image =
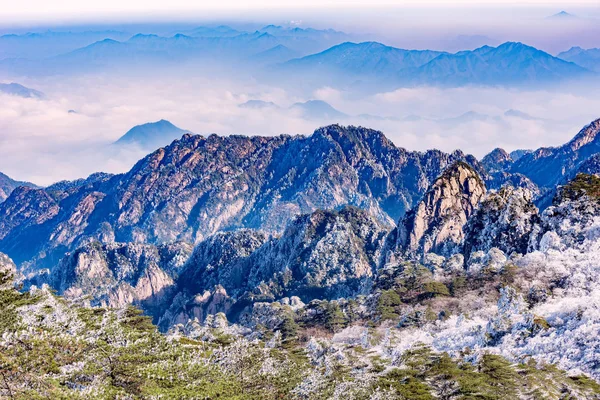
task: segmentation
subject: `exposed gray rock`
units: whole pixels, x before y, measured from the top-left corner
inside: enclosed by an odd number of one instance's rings
[[[119,243],[102,244],[98,242],[91,242],[69,254],[53,270],[50,277],[50,283],[60,294],[72,299],[88,299],[92,305],[120,307],[130,304],[136,304],[151,312],[166,305],[164,301],[174,289],[174,283],[192,250],[192,246],[182,242],[158,246],[130,243],[125,244]]]
[[[511,167],[509,172],[514,173],[521,173],[530,178],[538,187],[551,189],[558,184],[566,183],[567,180],[571,178],[570,172],[577,170],[578,166],[590,157],[600,151],[600,140],[598,140],[598,134],[600,131],[600,119],[594,121],[585,127],[569,142],[559,147],[551,148],[541,148],[524,155],[515,162]]]
[[[450,167],[437,179],[414,209],[410,211],[398,226],[396,247],[403,256],[412,259],[420,259],[423,254],[431,252],[445,256],[454,254],[464,238],[463,228],[485,194],[486,190],[485,185],[475,170],[467,164],[462,162],[457,162]]]

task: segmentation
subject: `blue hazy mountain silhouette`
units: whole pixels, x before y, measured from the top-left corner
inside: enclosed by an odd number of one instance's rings
[[[280,66],[278,70],[296,74],[304,74],[313,79],[341,81],[363,80],[367,79],[384,81],[389,86],[424,84],[451,85],[480,84],[526,84],[573,79],[588,75],[590,71],[574,63],[563,60],[530,46],[517,42],[507,42],[496,47],[484,46],[471,51],[461,51],[453,54],[441,52],[397,49],[375,42],[344,43],[320,53],[289,61]]]
[[[414,72],[409,80],[417,83],[464,84],[479,84],[528,83],[578,78],[590,74],[589,70],[570,62],[565,61],[533,47],[517,42],[507,42],[497,47],[485,46],[472,51],[464,51],[453,54],[443,54],[437,57]]]
[[[162,119],[160,121],[138,125],[132,128],[124,135],[115,142],[116,145],[133,145],[145,149],[155,149],[169,144],[173,141],[180,138],[186,133],[191,133],[191,132],[177,127],[167,120]]]
[[[547,19],[556,20],[576,20],[580,18],[576,16],[563,10],[559,12],[548,17],[547,18]]]
[[[103,30],[99,31],[69,32],[57,32],[53,31],[37,32],[33,32],[22,34],[8,34],[0,36],[0,59],[16,58],[39,59],[60,55],[108,38],[109,39],[122,40],[126,39],[129,35],[123,32],[111,30]]]
[[[308,119],[320,120],[346,118],[348,115],[336,109],[326,102],[319,100],[308,100],[310,101],[296,103],[291,106],[290,110],[300,113],[303,118]]]
[[[305,69],[336,72],[341,71],[347,73],[361,75],[386,75],[406,69],[415,68],[425,64],[439,56],[442,52],[426,50],[405,50],[392,47],[376,42],[370,42],[356,43],[346,42],[335,46],[320,53],[289,61],[282,67],[298,70]]]
[[[302,85],[312,90],[319,85],[363,87],[372,90],[389,90],[404,86],[425,85],[458,86],[470,84],[481,85],[535,85],[575,79],[594,74],[594,53],[575,50],[561,56],[568,58],[570,53],[579,55],[579,59],[565,60],[519,42],[507,42],[496,47],[488,46],[451,53],[428,50],[409,50],[392,47],[376,42],[348,42],[327,46],[346,35],[338,31],[267,26],[260,30],[227,37],[233,31],[226,27],[214,28],[226,36],[192,36],[181,33],[168,37],[151,34],[137,34],[124,41],[105,39],[58,56],[43,60],[8,59],[0,62],[0,69],[25,75],[84,72],[95,69],[136,66],[142,68],[151,68],[190,62],[230,67],[236,62],[243,62],[246,70],[256,72],[265,79]],[[592,61],[586,63],[587,69],[573,61],[583,62],[584,56]],[[204,34],[210,34],[210,30],[198,30]],[[324,49],[312,54],[313,49]]]
[[[280,107],[276,104],[272,102],[269,101],[265,101],[253,99],[239,105],[239,107],[243,108],[252,109],[279,109]]]
[[[557,55],[558,58],[575,63],[581,66],[593,71],[600,72],[600,48],[584,49],[580,47],[573,47],[567,51],[561,53]]]
[[[14,82],[7,84],[0,83],[0,93],[8,94],[25,98],[34,98],[43,99],[46,97],[44,93],[24,86]]]
[[[249,61],[254,63],[258,63],[264,65],[276,64],[284,62],[295,58],[299,56],[299,53],[282,44],[279,44],[269,49],[249,57]]]

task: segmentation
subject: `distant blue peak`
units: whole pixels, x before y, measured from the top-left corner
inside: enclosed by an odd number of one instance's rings
[[[146,34],[138,33],[130,38],[130,40],[132,40],[144,38],[158,38],[159,36],[155,34]]]

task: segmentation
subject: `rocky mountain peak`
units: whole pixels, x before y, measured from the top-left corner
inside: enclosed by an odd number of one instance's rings
[[[356,295],[367,289],[369,280],[374,274],[378,264],[383,243],[389,231],[367,212],[356,207],[349,206],[336,211],[318,210],[309,214],[304,214],[291,221],[280,237],[269,237],[263,233],[251,230],[241,230],[216,234],[197,245],[178,281],[179,292],[173,301],[173,305],[161,319],[164,326],[193,317],[203,319],[208,310],[230,314],[234,319],[243,308],[256,302],[277,300],[287,296],[300,296],[304,302],[319,298],[336,298]]]
[[[473,168],[464,162],[456,162],[446,169],[427,191],[422,199],[407,215],[399,224],[397,242],[397,246],[404,255],[412,258],[430,252],[446,255],[454,252],[457,245],[461,243],[464,237],[463,228],[487,191],[484,182]]]
[[[524,155],[510,167],[510,172],[524,174],[543,190],[550,191],[554,191],[557,185],[565,184],[569,179],[573,178],[574,172],[578,171],[580,166],[600,151],[600,142],[597,138],[600,131],[600,119],[592,122],[581,130],[572,140],[562,146],[541,148]]]
[[[596,138],[600,132],[600,119],[597,119],[585,127],[567,144],[569,148],[573,151],[577,151],[582,147],[590,143],[595,142]]]
[[[504,149],[496,148],[491,152],[484,157],[481,161],[482,164],[489,173],[492,173],[498,171],[504,171],[512,164],[513,160],[509,153],[507,153]]]

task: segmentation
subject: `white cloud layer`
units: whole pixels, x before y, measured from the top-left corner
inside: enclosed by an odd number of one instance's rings
[[[497,146],[510,150],[562,144],[576,134],[585,124],[600,116],[600,100],[592,90],[576,92],[524,91],[495,88],[462,88],[458,89],[414,88],[356,98],[353,94],[330,88],[321,88],[308,97],[300,97],[282,89],[253,83],[199,78],[193,79],[162,78],[118,79],[109,76],[73,79],[58,84],[54,81],[27,81],[22,83],[47,93],[48,100],[27,99],[5,95],[0,96],[0,143],[3,155],[0,159],[0,170],[12,177],[44,185],[63,179],[76,179],[97,171],[124,172],[145,154],[141,151],[116,151],[110,144],[135,125],[165,119],[184,129],[200,134],[217,133],[223,135],[235,133],[248,135],[309,134],[322,125],[336,122],[361,125],[381,130],[399,146],[412,150],[440,149],[448,152],[458,148],[480,157]],[[352,117],[327,119],[306,119],[286,109],[292,104],[312,98],[323,100]],[[238,106],[252,98],[276,103],[281,109],[247,109]],[[540,119],[529,119],[504,116],[504,111],[514,109]],[[356,117],[361,113],[388,119]]]

